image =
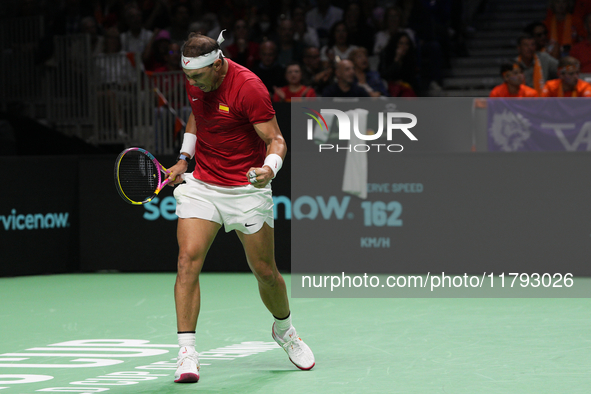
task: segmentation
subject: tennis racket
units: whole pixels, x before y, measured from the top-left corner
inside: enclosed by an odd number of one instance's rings
[[[142,148],[132,147],[121,152],[116,161],[114,171],[116,189],[123,200],[130,204],[139,205],[148,203],[154,199],[168,182],[167,175],[171,172],[163,167],[152,154]]]

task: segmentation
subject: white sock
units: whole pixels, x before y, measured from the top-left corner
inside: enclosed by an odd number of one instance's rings
[[[275,322],[274,329],[275,333],[280,337],[283,337],[288,330],[292,327],[291,317],[291,313],[290,313],[287,318],[283,319],[279,320],[281,319],[274,318]]]
[[[195,351],[195,333],[178,333],[178,339],[179,347],[187,347],[189,351]]]

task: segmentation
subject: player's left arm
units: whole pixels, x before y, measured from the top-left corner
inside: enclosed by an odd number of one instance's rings
[[[275,115],[270,121],[254,124],[254,128],[261,139],[265,142],[267,149],[267,159],[271,155],[278,155],[282,161],[284,160],[287,152],[287,146],[279,127]],[[246,176],[253,185],[258,188],[264,188],[274,177],[276,172],[271,167],[277,164],[277,160],[265,160],[270,163],[266,163],[260,168],[251,167],[247,173]],[[256,182],[253,181],[254,178],[249,178],[249,174],[252,170],[256,175]]]

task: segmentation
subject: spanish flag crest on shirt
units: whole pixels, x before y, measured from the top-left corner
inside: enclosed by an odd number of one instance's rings
[[[220,112],[229,113],[229,106],[225,104],[221,103],[219,103],[219,110]]]

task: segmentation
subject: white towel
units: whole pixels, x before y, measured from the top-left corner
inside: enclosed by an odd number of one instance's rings
[[[368,111],[364,109],[346,111],[351,121],[351,140],[350,138],[351,151],[347,153],[344,173],[343,178],[342,191],[353,195],[363,199],[367,198],[368,163],[367,152],[358,152],[354,150],[355,145],[360,144],[365,144],[365,141],[358,138],[353,129],[355,122],[355,113],[358,118],[359,131],[363,134],[367,134],[367,123]]]

